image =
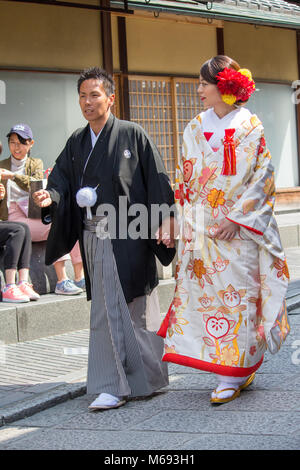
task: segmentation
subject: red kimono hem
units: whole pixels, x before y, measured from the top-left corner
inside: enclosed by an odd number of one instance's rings
[[[249,227],[247,226],[230,219],[231,218],[226,217],[226,219],[230,221],[247,229],[254,232],[255,233],[259,235],[263,235],[263,232],[260,231],[251,227]]]
[[[193,368],[226,376],[243,377],[249,376],[258,369],[261,365],[263,361],[264,355],[260,360],[260,361],[253,366],[248,368],[238,367],[233,367],[210,363],[205,361],[178,354],[168,353],[163,356],[162,361],[167,362],[171,362],[176,364],[185,366]]]

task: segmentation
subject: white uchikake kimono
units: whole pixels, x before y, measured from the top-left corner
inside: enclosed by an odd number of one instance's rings
[[[182,157],[177,168],[175,198],[180,216],[180,234],[176,272],[176,286],[173,301],[158,333],[165,338],[165,350],[163,360],[227,376],[245,377],[257,370],[262,363],[265,350],[275,353],[279,350],[289,331],[285,298],[289,276],[286,262],[273,212],[275,198],[274,173],[270,153],[266,147],[263,127],[257,116],[242,108],[232,112],[220,120],[212,109],[200,114],[189,123],[184,131]],[[236,175],[222,175],[224,147],[221,141],[225,128],[235,128],[234,137],[236,157]],[[210,238],[224,217],[238,224],[240,228],[231,242]],[[203,134],[210,131],[213,135]]]

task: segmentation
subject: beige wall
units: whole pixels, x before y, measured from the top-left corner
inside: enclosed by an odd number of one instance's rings
[[[15,4],[0,0],[0,66],[44,68],[67,70],[77,70],[94,65],[102,65],[100,13],[96,11],[52,6]],[[216,34],[216,27],[204,24],[184,23],[185,18],[172,15],[173,20],[126,16],[128,64],[130,72],[191,75],[198,75],[200,66],[203,62],[217,53]],[[225,53],[239,61],[241,66],[250,68],[255,78],[291,81],[298,79],[296,41],[296,32],[284,29],[249,25],[240,23],[224,22]],[[114,70],[119,71],[119,62],[117,17],[112,15],[113,56]],[[98,4],[98,0],[81,0],[82,2]],[[205,21],[198,18],[187,18],[187,21]]]
[[[128,67],[130,72],[160,73],[189,75],[193,74],[198,75],[201,63],[217,53],[216,36],[216,31],[215,27],[203,25],[178,23],[174,21],[155,19],[147,19],[126,17],[127,40],[128,56]]]
[[[255,78],[268,79],[287,81],[293,81],[298,79],[297,57],[296,38],[296,32],[294,31],[285,29],[250,25],[238,23],[225,22],[224,27],[224,33],[225,53],[239,62],[240,66],[249,68]]]
[[[94,65],[102,65],[101,37],[100,28],[100,14],[96,11],[52,6],[15,4],[0,1],[0,66],[11,66],[61,69],[65,70],[80,69]]]

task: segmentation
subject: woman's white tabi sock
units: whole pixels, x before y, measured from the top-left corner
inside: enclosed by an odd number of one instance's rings
[[[241,377],[225,376],[215,374],[219,381],[217,388],[212,392],[211,397],[214,398],[226,399],[232,396],[238,388],[246,382],[249,376],[245,377]],[[220,393],[216,394],[215,391]],[[231,389],[229,390],[225,390],[223,389]]]

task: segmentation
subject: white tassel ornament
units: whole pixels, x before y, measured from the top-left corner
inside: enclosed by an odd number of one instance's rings
[[[98,186],[96,188],[88,187],[81,188],[77,193],[76,196],[76,201],[80,208],[81,207],[86,207],[87,209],[87,217],[90,221],[92,219],[91,206],[92,208],[95,204],[97,200],[97,194],[96,190]]]

